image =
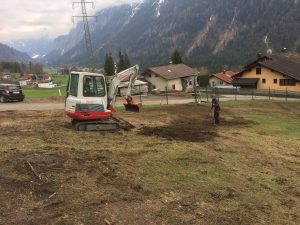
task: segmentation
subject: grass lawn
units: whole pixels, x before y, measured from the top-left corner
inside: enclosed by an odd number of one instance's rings
[[[57,67],[46,67],[43,69],[45,73],[52,74],[58,74],[59,70],[59,68]]]
[[[238,102],[222,102],[221,126],[214,126],[209,112],[209,106],[187,105],[145,108],[140,114],[127,113],[119,110],[116,116],[131,122],[136,128],[130,132],[123,131],[115,133],[78,132],[73,129],[63,111],[40,111],[0,112],[0,169],[2,173],[0,177],[0,200],[1,224],[107,224],[106,220],[114,224],[151,224],[184,225],[188,224],[203,225],[250,225],[254,224],[291,225],[300,225],[300,105],[293,102],[267,101],[252,101],[247,104]]]
[[[62,97],[66,96],[66,87],[60,87],[58,88],[53,88],[49,89],[45,88],[23,88],[23,92],[25,93],[25,97],[26,99],[43,98],[60,97],[59,91],[60,89]]]
[[[66,87],[68,83],[69,75],[54,75],[56,76],[52,76],[53,80],[53,83],[57,84],[59,86],[64,86]]]

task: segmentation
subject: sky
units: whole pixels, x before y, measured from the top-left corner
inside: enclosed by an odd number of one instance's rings
[[[68,33],[75,24],[77,19],[75,19],[75,23],[72,22],[72,16],[80,15],[80,4],[75,4],[73,10],[72,4],[72,0],[1,0],[0,7],[0,42],[15,40],[19,40],[36,39],[42,37],[51,37],[51,38]],[[96,11],[106,7],[118,4],[127,3],[138,2],[142,0],[94,0],[95,9],[94,10],[90,4],[87,7],[88,14],[93,15]],[[80,0],[74,0],[76,2],[80,2]],[[91,2],[93,0],[87,0],[87,2]]]

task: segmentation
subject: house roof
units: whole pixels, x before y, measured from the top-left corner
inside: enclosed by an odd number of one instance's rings
[[[225,71],[220,73],[214,74],[214,78],[215,77],[229,84],[231,84],[233,80],[233,78],[236,73],[237,72],[229,71]]]
[[[1,73],[4,75],[10,75],[11,74],[10,70],[6,69],[4,69]]]
[[[289,52],[285,53],[280,53],[262,57],[258,59],[252,63],[246,66],[244,70],[237,74],[235,75],[241,75],[241,74],[255,66],[262,66],[268,68],[272,70],[300,81],[300,54],[295,52]]]
[[[140,80],[136,80],[134,84],[134,86],[137,86],[148,85],[148,83]],[[126,82],[122,82],[120,83],[119,88],[127,87],[125,88],[127,88],[129,84],[129,83],[127,80]]]
[[[173,65],[169,64],[171,65],[156,67],[150,67],[148,70],[162,77],[167,80],[169,80],[186,77],[199,75],[198,74],[198,71],[184,64],[177,64]]]
[[[45,80],[52,79],[51,75],[45,74],[40,74],[36,75],[37,78],[41,80]]]
[[[18,80],[22,81],[31,80],[31,76],[27,75],[23,76]]]

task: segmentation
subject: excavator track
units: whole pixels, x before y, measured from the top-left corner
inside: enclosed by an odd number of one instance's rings
[[[129,131],[134,128],[134,126],[124,119],[118,118],[113,117],[113,118],[108,120],[90,121],[78,122],[80,121],[74,122],[73,123],[73,124],[76,130],[81,131],[94,131],[113,132],[117,132],[121,130]]]
[[[128,131],[132,130],[132,129],[136,127],[127,121],[123,119],[119,118],[113,117],[113,121],[114,119],[117,123],[118,122],[120,129]]]

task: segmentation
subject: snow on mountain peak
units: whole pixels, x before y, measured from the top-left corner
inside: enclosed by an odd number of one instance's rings
[[[32,57],[32,59],[36,59],[40,56],[37,54],[36,54]]]
[[[140,7],[143,2],[144,1],[140,1],[140,2],[135,4],[131,4],[132,10],[130,17],[131,18],[133,18],[136,13],[140,8]]]
[[[156,13],[156,17],[160,17],[161,13],[160,12],[161,5],[167,1],[165,0],[158,0],[157,2]]]

